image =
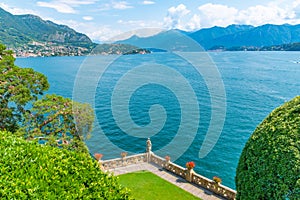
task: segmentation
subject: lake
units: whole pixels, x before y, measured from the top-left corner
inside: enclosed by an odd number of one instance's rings
[[[296,52],[212,52],[206,55],[211,59],[210,64],[205,64],[201,74],[195,64],[184,57],[169,53],[155,53],[147,55],[109,56],[79,57],[17,58],[16,65],[23,67],[31,67],[47,76],[51,86],[49,93],[54,93],[80,101],[90,102],[95,110],[96,118],[95,127],[91,139],[86,141],[91,153],[99,152],[104,154],[103,160],[120,156],[121,151],[126,151],[130,154],[144,152],[147,137],[151,138],[154,152],[163,157],[170,154],[171,158],[177,158],[175,162],[183,167],[187,161],[192,161],[196,163],[195,171],[209,178],[216,176],[221,177],[224,185],[235,188],[234,177],[240,154],[247,140],[258,124],[275,108],[294,97],[300,94],[300,53]],[[210,124],[214,120],[216,126],[221,125],[220,137],[217,129],[212,128],[211,144],[216,143],[204,158],[199,157],[199,152],[210,129]],[[207,69],[211,66],[215,68],[220,76],[213,79],[216,71],[212,72]],[[221,103],[214,107],[214,99]],[[201,59],[196,57],[197,64],[201,63]],[[223,88],[224,95],[217,92]],[[214,113],[214,108],[219,111]]]

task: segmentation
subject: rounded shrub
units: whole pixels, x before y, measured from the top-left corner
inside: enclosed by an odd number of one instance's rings
[[[116,177],[104,173],[100,170],[97,162],[86,153],[81,153],[49,146],[40,145],[33,141],[28,142],[9,133],[0,131],[0,199],[106,199],[130,199],[127,189],[121,187]]]
[[[237,167],[236,178],[237,199],[300,199],[300,96],[297,97],[271,112],[269,116],[258,126],[246,144],[243,150]]]

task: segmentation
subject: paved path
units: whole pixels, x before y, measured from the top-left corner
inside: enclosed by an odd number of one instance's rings
[[[118,175],[137,171],[146,170],[151,172],[157,175],[171,183],[178,186],[179,187],[196,196],[204,200],[215,200],[224,199],[218,196],[217,196],[213,193],[203,188],[197,186],[188,182],[184,179],[173,174],[151,163],[142,163],[138,164],[126,166],[108,170],[114,173],[114,175]]]

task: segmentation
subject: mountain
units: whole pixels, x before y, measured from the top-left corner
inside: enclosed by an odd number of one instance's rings
[[[166,31],[150,37],[144,38],[140,38],[136,36],[133,36],[127,40],[117,41],[124,44],[132,44],[136,45],[140,44],[141,47],[145,47],[158,48],[158,46],[154,46],[158,43],[157,40],[161,43],[167,42],[176,44],[178,38],[183,37],[189,37],[199,43],[205,50],[214,49],[227,49],[235,47],[241,47],[245,46],[249,47],[253,47],[254,49],[259,48],[266,46],[270,46],[300,42],[300,25],[291,25],[287,24],[279,25],[266,24],[261,26],[256,27],[248,25],[232,25],[225,27],[216,27],[201,29],[195,32],[186,33],[182,33],[177,31],[177,38],[174,35],[174,30]]]
[[[54,23],[50,21],[43,21],[40,17],[32,15],[13,15],[6,11],[0,8],[0,42],[4,43],[9,47],[17,47],[33,41],[38,42],[51,42],[61,44],[70,44],[75,46],[84,47],[88,47],[94,44],[92,42],[86,35],[79,33],[72,29],[64,25],[59,25]]]
[[[218,45],[226,47],[249,46],[259,47],[276,45],[300,42],[300,25],[291,25],[287,24],[279,25],[266,24],[266,25],[259,26],[251,29],[247,31],[243,31],[232,34],[222,36],[209,41],[212,45]]]
[[[227,27],[220,27],[216,26],[211,28],[207,28],[201,29],[195,32],[189,34],[190,37],[195,40],[199,43],[205,48],[208,48],[212,46],[211,42],[216,39],[225,36],[234,34],[245,31],[248,31],[254,28],[253,26],[247,25],[231,25]]]
[[[131,37],[125,40],[117,41],[114,43],[123,44],[128,44],[151,50],[151,49],[155,49],[159,51],[178,51],[203,50],[195,41],[190,39],[191,38],[187,35],[190,34],[190,33],[179,30],[174,29],[172,30],[164,31],[152,36],[148,37],[141,37],[134,35]]]
[[[121,44],[117,45],[113,44],[99,44],[93,43],[89,37],[84,34],[79,33],[65,25],[59,25],[52,22],[43,20],[37,16],[28,14],[26,15],[14,15],[0,8],[0,43],[4,44],[15,52],[16,56],[66,56],[64,55],[73,56],[92,54],[100,54],[104,55],[111,54],[134,54],[141,53],[139,54],[150,53],[146,50],[130,45]]]

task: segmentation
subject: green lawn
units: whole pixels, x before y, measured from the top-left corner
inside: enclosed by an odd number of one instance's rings
[[[120,175],[119,174],[120,184],[130,189],[133,197],[138,200],[166,200],[175,198],[179,200],[183,199],[183,200],[187,199],[192,200],[200,200],[196,197],[182,189],[168,182],[152,173],[148,171],[140,171],[138,172],[131,173]]]

